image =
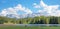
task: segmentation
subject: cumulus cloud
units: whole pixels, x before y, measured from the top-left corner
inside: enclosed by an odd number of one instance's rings
[[[13,8],[17,11],[27,12],[25,13],[27,14],[31,14],[33,12],[28,8],[24,7],[20,4],[19,4],[15,7]]]
[[[36,8],[42,8],[42,10],[38,10],[39,13],[45,14],[46,12],[46,15],[53,16],[60,16],[60,14],[59,5],[50,5],[50,6],[46,4],[41,0],[39,5],[35,4],[37,5],[34,4],[34,8],[38,9]]]
[[[37,3],[35,3],[33,4],[35,8],[40,8],[39,4],[38,6]]]
[[[6,16],[7,12],[5,8],[0,14],[1,15],[2,15]]]
[[[19,16],[18,11],[26,12],[24,13],[27,14],[31,14],[33,12],[28,8],[24,7],[20,4],[17,5],[17,6],[4,9],[0,12],[1,17],[2,16],[6,16],[8,14],[12,14],[16,15],[16,18],[18,14]]]

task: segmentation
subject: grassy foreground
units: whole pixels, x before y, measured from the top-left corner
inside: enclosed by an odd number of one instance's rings
[[[46,27],[34,26],[0,26],[0,29],[60,29],[60,27]]]

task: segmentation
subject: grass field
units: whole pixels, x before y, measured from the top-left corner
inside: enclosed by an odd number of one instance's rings
[[[46,27],[34,26],[16,26],[10,25],[4,26],[5,25],[1,26],[0,25],[0,29],[60,29],[60,27]]]

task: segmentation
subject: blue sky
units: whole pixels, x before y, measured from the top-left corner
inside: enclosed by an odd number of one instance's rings
[[[40,0],[0,0],[0,10],[5,9],[3,8],[13,7],[17,5],[18,4],[20,4],[31,9],[33,9],[32,4],[35,3],[39,4]],[[48,5],[58,5],[56,4],[60,5],[60,0],[42,0]]]
[[[31,5],[35,2],[38,3],[40,1],[38,0],[0,0],[0,9],[8,8],[9,7],[13,7],[17,5],[18,4],[20,4],[24,6],[29,8],[33,6]]]
[[[37,13],[35,12],[39,10],[37,10],[38,8],[34,8],[33,4],[36,3],[36,5],[39,5],[40,4],[40,0],[0,0],[0,11],[2,11],[4,9],[10,8],[11,7],[12,8],[18,5],[19,4],[23,5],[21,6],[27,8],[34,12],[35,13]],[[52,5],[60,5],[60,0],[42,0],[45,4],[49,6]],[[22,14],[26,12],[17,12]],[[41,8],[39,8],[39,9],[40,9]]]

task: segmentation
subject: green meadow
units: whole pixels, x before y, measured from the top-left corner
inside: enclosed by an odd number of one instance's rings
[[[0,26],[0,29],[60,29],[60,27],[53,27],[45,26],[47,27],[35,26],[11,26],[7,25],[9,26]]]

